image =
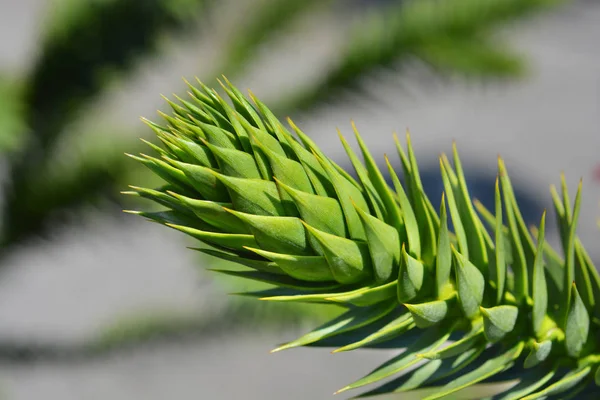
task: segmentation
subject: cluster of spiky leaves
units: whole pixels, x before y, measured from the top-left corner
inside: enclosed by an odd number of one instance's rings
[[[428,399],[439,398],[477,383],[520,379],[519,383],[497,396],[504,399],[572,397],[584,390],[593,391],[600,382],[600,352],[597,345],[600,319],[600,277],[575,233],[581,199],[581,184],[573,208],[563,179],[562,195],[552,190],[562,243],[564,260],[545,241],[545,213],[538,228],[527,229],[518,207],[504,164],[500,159],[495,209],[492,213],[470,198],[458,154],[454,148],[453,163],[443,155],[439,163],[444,186],[439,213],[424,192],[408,135],[406,150],[396,141],[404,175],[404,185],[386,158],[391,188],[354,127],[363,162],[340,134],[340,138],[359,179],[355,179],[322,153],[310,138],[288,120],[294,135],[258,100],[251,95],[252,103],[230,83],[221,85],[229,101],[199,82],[199,88],[190,85],[192,101],[169,102],[175,113],[164,116],[165,126],[146,121],[165,146],[151,146],[159,156],[134,156],[168,183],[159,189],[133,188],[132,193],[166,206],[165,211],[136,213],[186,233],[212,247],[199,249],[205,253],[243,265],[246,269],[221,272],[274,285],[272,289],[245,294],[269,301],[331,303],[347,308],[344,314],[276,350],[305,346],[336,346],[335,352],[371,347],[406,348],[402,353],[340,391],[358,388],[393,376],[397,377],[362,396],[432,387],[438,388]]]

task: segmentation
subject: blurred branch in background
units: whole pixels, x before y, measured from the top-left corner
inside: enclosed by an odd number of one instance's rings
[[[504,24],[544,11],[562,0],[418,0],[390,2],[383,10],[371,10],[365,18],[361,18],[352,28],[350,38],[337,65],[329,71],[322,80],[289,97],[278,110],[280,114],[297,110],[308,110],[344,91],[360,89],[360,78],[381,68],[400,69],[408,62],[420,61],[442,75],[457,74],[461,76],[493,79],[519,77],[524,70],[524,59],[497,39],[495,34]]]
[[[113,163],[96,166],[88,162],[71,167],[70,177],[53,177],[61,179],[55,188],[51,178],[44,176],[46,169],[54,163],[55,147],[60,140],[67,124],[75,119],[86,103],[101,93],[109,77],[131,71],[135,60],[156,50],[156,41],[165,32],[191,25],[210,0],[97,0],[82,2],[64,0],[50,25],[38,57],[23,86],[22,100],[24,125],[28,134],[21,142],[21,148],[9,157],[9,181],[4,193],[2,241],[4,252],[11,245],[38,233],[45,227],[47,216],[55,209],[76,207],[110,190],[115,176],[125,168],[114,153]],[[54,198],[46,202],[48,194]]]
[[[159,54],[158,40],[168,34],[186,35],[199,25],[205,33],[213,28],[212,13],[225,3],[208,0],[53,0],[52,14],[35,61],[26,75],[19,81],[6,77],[0,80],[0,147],[7,172],[2,194],[2,221],[0,259],[18,245],[66,221],[56,217],[64,211],[76,211],[88,204],[122,204],[128,200],[114,197],[130,174],[145,174],[124,156],[123,152],[136,152],[135,138],[146,134],[135,132],[104,132],[100,126],[92,132],[76,132],[75,141],[67,138],[70,126],[104,90],[111,79],[125,80],[128,74],[135,74],[138,60]],[[359,3],[342,0],[249,0],[234,3],[244,14],[228,17],[232,22],[218,62],[210,70],[215,76],[224,73],[232,80],[242,76],[263,51],[282,37],[296,34],[291,30],[299,20],[323,12],[344,8],[343,16],[349,20],[342,29],[347,30],[339,58],[322,74],[323,78],[310,83],[295,93],[284,93],[271,104],[279,104],[278,113],[287,115],[313,109],[326,102],[343,98],[342,93],[363,90],[361,83],[383,69],[401,73],[404,66],[417,61],[442,76],[458,75],[470,78],[501,79],[520,77],[525,69],[524,59],[498,38],[498,31],[514,20],[545,11],[561,0],[396,0],[361,2],[361,7],[345,10]],[[97,352],[157,336],[184,331],[204,332],[207,326],[214,330],[224,328],[233,321],[254,318],[260,324],[283,323],[282,313],[290,319],[310,318],[298,308],[230,299],[223,311],[209,317],[158,313],[150,317],[128,318],[128,324],[118,321],[92,344],[63,349],[65,354]],[[0,343],[0,357],[17,360],[29,344]],[[53,354],[51,345],[48,349],[33,346],[30,351]],[[226,280],[218,282],[236,290],[235,286]]]

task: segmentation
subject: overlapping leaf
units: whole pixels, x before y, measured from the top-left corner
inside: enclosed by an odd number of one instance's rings
[[[367,393],[374,394],[437,386],[437,393],[427,398],[443,397],[483,381],[507,379],[526,370],[531,371],[521,383],[503,393],[504,399],[559,394],[568,389],[586,390],[594,366],[600,362],[596,339],[598,334],[597,311],[600,278],[575,232],[581,197],[579,190],[572,210],[563,184],[563,198],[554,192],[565,262],[553,251],[545,239],[545,213],[538,228],[530,231],[524,224],[504,163],[500,160],[494,214],[470,198],[460,158],[454,147],[453,164],[443,155],[440,161],[444,190],[439,215],[423,191],[415,155],[407,135],[407,151],[397,144],[406,184],[404,186],[387,158],[393,189],[387,182],[354,126],[364,163],[342,136],[342,142],[358,177],[357,181],[324,154],[297,126],[290,124],[297,138],[253,95],[250,102],[230,83],[223,85],[233,106],[204,85],[192,88],[194,106],[181,99],[183,105],[172,104],[174,115],[165,117],[166,127],[150,123],[166,146],[153,148],[159,155],[134,157],[168,182],[160,189],[134,188],[133,194],[153,200],[167,209],[159,212],[138,214],[189,234],[214,249],[200,249],[206,253],[242,265],[245,270],[223,270],[226,274],[271,284],[271,289],[241,294],[267,301],[335,304],[348,309],[344,314],[275,350],[304,346],[336,346],[335,353],[366,347],[403,347],[404,352],[340,391],[358,388],[399,374],[393,381]],[[558,365],[578,365],[578,369],[564,374]],[[449,231],[448,216],[452,219],[454,232]]]

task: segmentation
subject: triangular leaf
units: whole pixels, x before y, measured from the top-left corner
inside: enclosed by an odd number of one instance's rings
[[[484,323],[484,329],[485,335],[489,342],[494,343],[500,340],[505,336],[512,331],[515,325],[519,311],[517,307],[508,305],[502,305],[489,308],[479,307],[483,315]]]
[[[442,345],[448,338],[452,332],[452,328],[445,325],[441,325],[426,330],[421,337],[401,354],[385,363],[364,377],[349,385],[339,390],[337,393],[356,388],[379,381],[404,370],[418,363],[420,359],[417,354],[432,350]]]
[[[271,352],[274,352],[292,348],[306,345],[319,340],[356,329],[369,324],[383,317],[392,311],[396,305],[392,302],[386,302],[367,308],[360,308],[352,309],[338,317],[328,322],[309,333],[299,338],[284,345],[280,346]]]
[[[572,388],[589,375],[591,371],[591,366],[586,366],[574,371],[570,372],[558,381],[550,385],[543,390],[534,393],[522,398],[521,400],[530,400],[543,398],[547,398],[548,396],[563,393]]]
[[[356,209],[363,225],[373,266],[374,276],[377,283],[389,282],[390,279],[397,274],[400,261],[400,241],[397,230],[383,221],[364,212],[360,208],[356,207]]]
[[[364,242],[355,241],[327,233],[314,228],[304,223],[310,234],[318,241],[329,264],[332,272],[336,280],[341,283],[350,284],[369,278],[372,274],[372,267],[368,247]]]
[[[255,238],[261,249],[284,254],[304,256],[312,254],[304,227],[299,219],[295,217],[267,216],[249,214],[227,209],[227,211],[231,213],[247,224]]]
[[[328,263],[324,256],[301,256],[286,254],[282,254],[254,248],[247,249],[273,262],[283,271],[287,274],[296,279],[308,281],[333,281],[335,280]]]
[[[402,248],[401,261],[399,270],[397,291],[398,299],[401,303],[405,303],[414,299],[419,293],[423,285],[424,275],[424,266],[420,261],[410,256],[405,250],[404,245]]]
[[[590,319],[587,311],[574,282],[573,281],[572,287],[570,304],[566,320],[565,335],[565,345],[569,356],[573,357],[577,357],[581,351],[588,338]]]
[[[544,361],[550,354],[552,347],[552,340],[545,340],[539,343],[534,341],[530,352],[526,358],[524,362],[524,367],[529,368],[533,367]]]
[[[455,302],[455,297],[445,300],[438,300],[424,303],[414,304],[404,304],[411,313],[418,328],[427,328],[440,322],[446,318]]]
[[[547,288],[544,267],[543,250],[545,242],[545,212],[543,213],[540,225],[538,239],[538,245],[535,257],[533,269],[533,288],[532,295],[533,299],[532,314],[532,319],[533,331],[537,338],[541,338],[543,323],[546,317],[548,298]]]
[[[467,259],[463,255],[458,253],[453,247],[454,262],[457,285],[458,297],[465,316],[471,319],[478,315],[480,306],[483,298],[485,282],[484,278],[480,271]]]
[[[424,400],[432,400],[441,398],[464,388],[468,387],[492,376],[512,366],[515,359],[517,359],[523,350],[524,344],[523,342],[519,342],[500,355],[487,361],[479,367],[474,370],[462,375],[440,388],[436,393],[425,398]]]

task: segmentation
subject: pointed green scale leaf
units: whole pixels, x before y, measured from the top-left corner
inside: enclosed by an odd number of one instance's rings
[[[335,280],[327,261],[324,256],[301,256],[277,253],[255,248],[249,248],[247,249],[267,259],[272,261],[282,270],[290,276],[296,279],[308,281],[333,281]],[[325,299],[324,295],[321,299]]]
[[[168,128],[160,125],[152,121],[151,121],[144,117],[141,117],[140,120],[145,124],[151,128],[157,135],[161,136],[165,134],[168,134],[169,130]]]
[[[443,160],[440,157],[440,167],[446,198],[447,196],[448,205],[454,228],[454,233],[455,233],[460,251],[467,258],[469,258],[468,241],[467,243],[466,233],[463,226],[459,211],[458,205],[455,198],[453,186],[452,186],[448,171],[444,164]]]
[[[408,243],[409,253],[416,258],[421,258],[421,243],[420,239],[419,226],[415,215],[409,200],[394,170],[386,157],[386,161],[393,184],[397,194],[401,209],[401,213],[403,220],[401,228],[405,230]]]
[[[335,189],[338,200],[344,215],[350,239],[365,240],[366,237],[363,226],[357,213],[355,206],[365,211],[369,212],[369,207],[360,190],[353,184],[346,179],[327,161],[320,158],[315,155],[323,168],[326,172]]]
[[[396,229],[377,218],[364,212],[360,208],[356,207],[356,209],[363,225],[366,235],[367,242],[373,264],[373,270],[375,279],[377,283],[389,282],[397,273],[400,260],[400,240]]]
[[[241,144],[240,144],[235,135],[228,131],[219,127],[196,120],[194,122],[197,127],[201,128],[205,136],[207,141],[215,146],[237,150],[242,150]]]
[[[452,248],[455,271],[459,301],[466,317],[471,319],[479,314],[479,310],[483,297],[485,282],[484,278],[480,271],[465,257]]]
[[[486,344],[485,342],[483,324],[481,318],[476,322],[474,322],[469,332],[464,335],[461,339],[455,341],[442,349],[419,354],[419,357],[432,360],[441,359],[446,359],[457,356],[473,348],[484,347],[484,349]]]
[[[190,102],[183,99],[176,95],[173,96],[186,108],[178,113],[181,117],[185,118],[190,115],[199,120],[208,124],[211,118],[207,113]],[[220,98],[218,100],[221,105]]]
[[[233,85],[229,81],[224,75],[223,78],[228,85],[225,85],[219,81],[219,82],[228,95],[232,101],[236,110],[247,120],[252,122],[254,126],[262,130],[266,129],[261,119],[253,105],[248,100],[241,91],[240,91]]]
[[[505,265],[511,265],[513,261],[512,256],[512,248],[509,229],[501,223],[503,235],[497,236],[495,240],[498,240],[503,237],[504,239],[502,246],[504,250],[503,254]],[[473,203],[485,223],[489,228],[495,232],[497,227],[498,222],[496,218],[480,201],[475,199]]]
[[[546,271],[551,282],[546,282],[555,286],[557,293],[563,293],[564,277],[565,271],[564,262],[547,241],[545,241],[544,246],[545,272]],[[562,301],[561,296],[554,296],[549,299],[553,304],[557,304]],[[537,227],[531,227],[530,229],[536,240],[539,238],[539,231]]]
[[[326,156],[319,148],[310,137],[303,132],[293,124],[293,122],[288,117],[288,122],[293,129],[300,140],[306,149],[310,151],[313,155],[321,164],[325,163],[345,179],[348,183],[352,184],[356,189],[360,188],[360,185],[355,181],[353,177],[342,168]]]
[[[372,344],[382,342],[389,338],[401,336],[408,332],[416,326],[410,313],[407,312],[398,316],[380,328],[360,340],[347,344],[342,347],[340,347],[333,351],[334,353],[348,351],[368,346]]]
[[[303,167],[313,186],[315,193],[320,196],[329,197],[335,197],[335,190],[328,177],[325,171],[314,155],[299,144],[291,135],[288,139],[288,143]],[[294,129],[297,129],[291,120],[287,120]]]
[[[532,276],[532,268],[534,260],[535,248],[533,241],[526,224],[523,218],[519,207],[517,203],[513,188],[503,160],[499,158],[499,167],[502,184],[503,194],[506,195],[513,213],[516,226],[516,230],[518,233],[523,250],[523,256],[524,254],[526,265],[529,267],[528,272]]]
[[[185,226],[170,224],[166,224],[169,226],[184,233],[185,233],[210,245],[214,244],[221,247],[230,249],[243,251],[245,247],[255,247],[257,245],[252,235],[239,234],[219,233],[199,230]]]
[[[194,141],[202,139],[206,140],[206,134],[197,126],[192,122],[174,119],[169,117],[166,115],[159,112],[170,124],[170,135],[181,137]]]
[[[519,384],[518,384],[503,392],[496,395],[493,399],[502,400],[519,400],[537,390],[547,384],[557,374],[557,370],[554,368],[549,371],[545,371],[544,369],[539,369],[533,370],[521,378]]]
[[[424,266],[420,261],[410,256],[405,250],[403,245],[402,250],[398,279],[397,291],[398,301],[404,303],[411,301],[418,295],[423,285],[424,275]]]
[[[250,97],[257,107],[263,118],[271,128],[270,130],[272,134],[274,134],[277,139],[286,152],[288,156],[292,155],[293,153],[285,137],[286,134],[289,135],[289,132],[275,116],[269,108],[263,103],[249,90],[248,92]]]
[[[244,271],[220,269],[207,269],[210,271],[216,272],[231,276],[256,281],[281,287],[307,291],[337,289],[340,285],[336,283],[326,282],[321,283],[319,282],[308,283],[305,281],[297,280],[288,276],[258,271]]]
[[[261,147],[257,145],[256,140],[252,139],[251,144],[254,158],[262,177],[262,179],[268,181],[273,180],[273,175],[268,158]],[[253,138],[255,136],[250,136]]]
[[[382,174],[353,122],[352,127],[363,156],[368,175],[372,183],[380,197],[385,207],[387,220],[385,221],[400,232],[404,227],[401,215],[390,189]],[[413,238],[414,243],[410,243],[410,251],[416,258],[420,257],[420,245],[418,240]],[[405,219],[407,218],[408,211],[404,211]],[[411,230],[417,226],[410,226]]]
[[[258,129],[252,126],[246,121],[243,119],[239,119],[240,123],[243,125],[247,132],[253,145],[256,146],[260,143],[264,147],[270,150],[274,153],[282,157],[287,158],[287,155],[284,150],[280,142],[274,137],[270,134],[264,130]]]
[[[566,211],[562,202],[561,197],[558,193],[556,186],[552,184],[550,187],[550,192],[552,200],[558,223],[560,236],[563,243],[566,243],[566,239],[568,238],[568,220],[566,215]],[[564,174],[560,177],[564,180]],[[567,187],[563,186],[563,191]],[[568,195],[566,200],[568,203]]]
[[[524,368],[531,368],[546,360],[546,359],[550,354],[552,347],[552,340],[545,340],[539,343],[534,341],[530,352],[526,358],[524,362]]]
[[[276,263],[268,260],[259,260],[240,256],[212,249],[194,249],[203,253],[217,258],[235,263],[263,272],[274,274],[285,275],[287,272],[282,271]]]
[[[436,292],[438,297],[442,297],[452,286],[450,282],[450,276],[452,265],[452,256],[450,238],[448,228],[448,223],[446,209],[445,195],[442,194],[440,209],[440,226],[437,244],[436,268],[435,274],[436,278]]]
[[[587,269],[587,274],[590,281],[591,291],[590,298],[593,298],[593,303],[594,307],[591,307],[591,312],[596,319],[600,320],[600,307],[597,306],[600,302],[600,275],[589,255],[578,238],[575,239],[576,255],[579,262],[582,267]]]
[[[565,332],[565,345],[569,356],[573,357],[577,357],[581,351],[588,338],[590,319],[587,311],[574,282],[572,283],[571,298],[569,304],[569,308],[566,321]]]
[[[230,197],[226,188],[220,180],[215,175],[214,171],[208,168],[201,166],[174,161],[170,161],[173,163],[184,173],[189,183],[204,199],[217,202],[230,202]]]
[[[161,160],[142,154],[142,157],[140,157],[129,155],[128,156],[140,162],[157,175],[170,184],[185,189],[189,187],[191,182],[188,181],[184,172]]]
[[[406,179],[408,183],[409,193],[416,214],[419,220],[428,220],[427,216],[431,217],[426,227],[423,223],[421,226],[424,230],[421,231],[421,236],[426,237],[426,229],[431,229],[435,236],[437,236],[437,229],[439,226],[439,220],[437,215],[435,209],[426,195],[425,195],[419,172],[417,161],[413,149],[408,131],[406,135],[407,151],[408,157],[404,152],[395,133],[393,136],[399,155],[401,159]]]
[[[483,348],[473,348],[451,359],[441,359],[429,361],[411,373],[403,375],[371,391],[361,394],[358,398],[373,396],[378,394],[406,392],[424,387],[428,387],[433,383],[458,372],[469,365],[479,357],[483,351]]]
[[[183,205],[175,198],[173,196],[158,190],[143,188],[135,186],[129,186],[134,191],[129,191],[121,192],[124,194],[137,196],[151,200],[159,204],[172,209],[188,215],[193,216],[193,212]]]
[[[595,373],[594,378],[596,386],[600,386],[600,366],[598,366]]]
[[[218,101],[217,103],[216,97],[208,87],[196,77],[196,83],[202,90],[198,89],[197,87],[192,85],[186,81],[187,86],[189,87],[192,92],[192,96],[198,100],[200,105],[209,105],[213,107],[213,108],[218,106]]]
[[[210,98],[195,86],[185,79],[184,80],[184,81],[190,90],[192,92],[188,92],[191,97],[202,105],[204,103],[213,104],[214,100],[214,99]]]
[[[215,175],[229,190],[232,202],[236,210],[250,214],[263,215],[282,216],[286,214],[275,183],[270,181],[266,181],[257,179],[246,179],[229,177],[212,171]]]
[[[453,330],[453,327],[449,327],[446,323],[431,328],[424,331],[422,336],[405,350],[404,352],[388,361],[364,377],[349,385],[339,390],[337,393],[367,385],[378,381],[400,372],[416,364],[421,360],[417,354],[433,350],[442,345],[449,337]]]
[[[219,166],[220,172],[225,175],[233,177],[249,179],[261,179],[261,176],[255,161],[251,155],[243,151],[218,147],[206,142],[206,146],[210,149],[217,159]]]
[[[161,137],[159,137],[159,138],[167,148],[166,150],[144,139],[140,138],[141,141],[159,154],[160,156],[169,155],[169,151],[175,152],[177,150],[182,151],[176,147],[178,146],[176,146],[172,145],[172,144]]]
[[[384,394],[404,392],[414,390],[419,388],[440,370],[441,370],[443,362],[442,360],[434,360],[423,365],[411,373],[405,374],[375,389],[357,396],[352,399],[365,398],[370,398],[377,395]]]
[[[205,94],[208,101],[204,101],[200,102],[200,106],[208,113],[212,116],[216,123],[219,123],[222,119],[224,124],[226,121],[223,116],[226,114],[219,101],[219,95],[215,90],[210,88],[198,79],[196,79],[197,83]]]
[[[338,303],[346,303],[361,307],[369,306],[376,303],[387,300],[396,296],[396,282],[394,281],[382,285],[362,288],[349,292],[329,297],[327,300]]]
[[[235,293],[232,294],[248,297],[257,298],[262,301],[273,302],[296,303],[309,303],[326,304],[330,305],[334,303],[325,299],[333,295],[334,295],[338,292],[343,292],[343,286],[341,286],[337,289],[327,290],[316,289],[309,291],[303,290],[303,291],[287,288],[276,288],[258,291]],[[251,249],[255,251],[259,249]]]
[[[575,279],[581,298],[587,309],[590,312],[595,309],[595,305],[594,290],[592,286],[592,281],[590,277],[590,271],[584,258],[582,251],[582,246],[577,246],[577,242],[575,245],[575,264],[574,268],[575,272]]]
[[[186,134],[190,127],[192,126],[188,126],[189,122],[185,119],[181,119],[178,115],[170,116],[158,110],[158,114],[167,122],[168,131],[176,132],[180,132]],[[205,137],[204,133],[200,129],[195,127],[199,131],[200,131],[198,135],[201,137]]]
[[[463,222],[469,249],[469,257],[475,265],[482,269],[488,264],[488,259],[483,236],[481,229],[481,222],[475,212],[467,186],[466,180],[462,166],[455,143],[453,143],[453,159],[457,177],[458,183],[456,194],[456,198],[459,205],[459,211]]]
[[[440,300],[423,303],[413,304],[404,304],[408,309],[412,315],[414,321],[418,328],[426,328],[436,324],[444,320],[455,303],[455,297],[445,300]]]
[[[511,265],[514,274],[515,290],[514,294],[518,302],[526,301],[529,294],[529,279],[528,268],[524,250],[512,201],[512,188],[505,169],[503,161],[499,158],[498,165],[505,210],[508,222],[509,231],[511,242],[511,246],[513,253],[512,257],[513,261]]]
[[[177,145],[163,138],[160,138],[163,143],[168,150],[162,153],[161,156],[165,159],[173,159],[181,161],[185,163],[192,164],[199,164],[195,157],[190,156],[189,154]],[[218,168],[218,164],[216,166],[212,168]]]
[[[352,149],[345,138],[338,129],[338,135],[360,181],[364,188],[372,210],[374,211],[376,217],[381,220],[385,220],[385,206],[380,196],[374,186],[368,174],[367,170],[358,158],[358,157]]]
[[[563,186],[566,215],[569,218],[568,223],[568,235],[566,239],[563,236],[563,246],[565,254],[565,270],[564,281],[565,295],[565,304],[569,304],[572,297],[571,291],[572,283],[575,279],[575,247],[576,231],[581,202],[582,181],[580,181],[576,195],[573,213],[568,208],[568,194],[566,191],[566,184],[563,176]],[[565,306],[565,317],[568,311]],[[566,322],[566,317],[564,321]]]
[[[161,96],[169,105],[172,109],[175,114],[180,118],[186,119],[188,114],[189,114],[189,110],[176,103],[164,96]],[[202,118],[204,115],[203,111],[200,115]]]
[[[183,150],[197,163],[205,167],[214,168],[218,165],[213,155],[208,148],[195,142],[178,137],[173,137],[172,140],[175,144]]]
[[[310,194],[314,194],[314,192],[310,181],[302,165],[298,162],[279,155],[267,148],[257,141],[258,144],[262,149],[269,160],[271,168],[275,177],[279,181],[293,188]]]
[[[561,174],[561,187],[563,202],[565,220],[570,224],[572,220],[572,213],[570,205],[570,197],[568,191],[568,185],[567,185],[565,176],[564,172],[562,173]]]
[[[193,199],[173,192],[168,191],[169,194],[174,197],[191,210],[194,214],[207,223],[223,231],[230,233],[235,233],[250,234],[250,229],[239,219],[226,211],[226,207],[232,207],[232,204],[228,203],[219,203],[210,201]]]
[[[483,315],[484,323],[484,332],[486,337],[489,342],[494,343],[500,340],[513,330],[518,316],[519,311],[517,307],[509,305],[502,305],[489,308],[479,307]]]
[[[332,272],[336,280],[341,283],[349,284],[368,279],[372,274],[372,267],[368,247],[366,243],[351,240],[324,232],[310,226],[305,223],[305,226],[313,237],[318,241],[329,264]]]
[[[390,313],[396,306],[395,302],[385,302],[366,308],[360,308],[352,309],[338,317],[328,322],[309,333],[293,341],[274,349],[272,352],[274,352],[306,345],[323,339],[332,336],[353,330],[372,323]]]
[[[251,142],[248,133],[240,121],[241,116],[238,112],[234,110],[229,106],[224,99],[220,99],[221,104],[225,110],[228,119],[231,124],[234,131],[242,147],[243,151],[249,154],[253,154],[253,150]]]
[[[488,378],[512,366],[514,362],[520,355],[524,347],[524,342],[519,342],[500,355],[487,361],[477,368],[469,372],[458,377],[447,384],[439,388],[437,392],[425,398],[424,400],[431,400],[438,399],[475,384]]]
[[[165,225],[172,224],[177,225],[181,225],[203,230],[213,230],[213,228],[204,222],[189,216],[189,215],[170,210],[167,211],[151,212],[136,211],[124,210],[124,212],[144,217],[152,221]]]
[[[317,195],[310,194],[290,187],[281,182],[277,182],[278,186],[290,195],[296,206],[303,221],[319,230],[342,237],[346,237],[346,231],[343,214],[339,203],[334,199]]]
[[[591,366],[585,366],[568,373],[561,379],[542,390],[522,398],[521,400],[543,399],[568,391],[584,379],[591,373]]]
[[[543,323],[547,313],[548,297],[547,287],[544,268],[543,250],[545,242],[545,219],[546,215],[544,211],[540,224],[538,239],[538,245],[535,257],[533,269],[533,288],[532,295],[533,299],[532,314],[532,319],[533,331],[537,338],[541,338]]]
[[[502,204],[498,178],[496,179],[495,190],[495,206],[496,212],[494,233],[495,235],[495,251],[492,268],[490,270],[491,281],[496,285],[496,304],[501,304],[504,296],[506,277],[506,271],[507,269],[504,244],[506,239],[505,240],[502,212]]]
[[[261,249],[273,252],[294,255],[312,255],[312,250],[309,246],[304,227],[299,219],[295,217],[267,216],[248,214],[228,209],[226,210],[246,223],[249,226],[254,237]]]

